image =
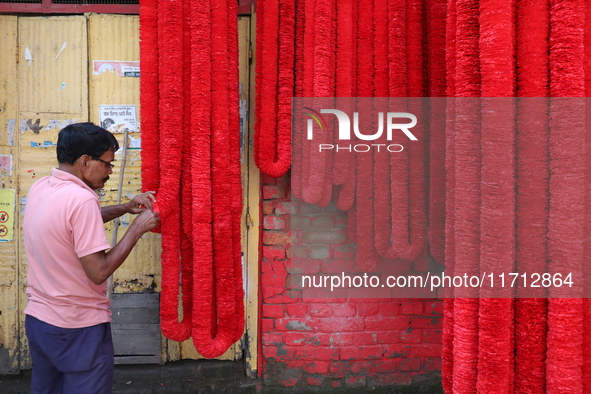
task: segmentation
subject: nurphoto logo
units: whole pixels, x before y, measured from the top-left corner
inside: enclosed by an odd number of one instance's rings
[[[405,149],[401,144],[391,143],[395,133],[403,133],[410,141],[418,141],[410,129],[417,125],[417,117],[411,113],[403,112],[378,112],[374,127],[369,129],[375,119],[367,120],[360,126],[360,117],[359,112],[353,112],[353,128],[349,116],[346,112],[338,109],[328,109],[324,108],[317,111],[309,107],[303,107],[305,116],[307,114],[306,136],[307,140],[314,140],[315,127],[317,133],[329,133],[329,126],[327,120],[322,114],[330,114],[335,116],[338,124],[338,143],[318,143],[318,151],[335,151],[362,152],[377,151],[400,152]],[[355,139],[363,141],[376,141],[383,136],[385,130],[386,143],[371,143],[352,144],[342,143]],[[377,124],[377,131],[375,131],[375,124]]]

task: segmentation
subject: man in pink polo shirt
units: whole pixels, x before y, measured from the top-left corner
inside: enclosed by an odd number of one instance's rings
[[[32,393],[111,393],[114,358],[110,327],[111,313],[106,295],[106,280],[124,261],[141,236],[159,224],[158,214],[152,211],[153,192],[141,194],[124,204],[101,208],[95,189],[103,188],[112,170],[115,151],[120,147],[110,132],[91,123],[72,124],[59,131],[57,147],[58,167],[52,170],[52,174],[37,181],[31,188],[27,197],[23,227],[25,246],[28,259],[28,300],[25,323],[33,364]],[[112,249],[106,238],[104,223],[126,213],[138,214],[120,241]]]

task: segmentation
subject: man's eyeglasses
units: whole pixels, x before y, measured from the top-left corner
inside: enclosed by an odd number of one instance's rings
[[[103,160],[99,158],[94,158],[91,160],[95,160],[100,161],[107,165],[109,169],[113,169],[115,166],[115,165]]]

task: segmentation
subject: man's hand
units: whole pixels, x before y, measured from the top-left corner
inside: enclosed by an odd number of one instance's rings
[[[131,226],[137,227],[138,231],[142,234],[146,232],[151,230],[156,227],[160,224],[160,219],[158,213],[154,212],[150,209],[142,209],[140,214],[134,219]]]
[[[154,191],[149,191],[135,196],[131,201],[127,203],[127,212],[133,214],[137,214],[141,213],[146,210],[152,210],[152,203],[156,201],[154,194]]]
[[[111,274],[123,263],[136,243],[144,233],[154,228],[160,223],[159,214],[154,212],[150,209],[140,209],[141,213],[134,219],[131,225],[125,233],[120,241],[108,252],[100,251],[81,257],[80,260],[87,276],[92,282],[98,285],[106,281]]]

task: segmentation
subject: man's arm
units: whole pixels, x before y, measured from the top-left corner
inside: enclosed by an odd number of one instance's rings
[[[127,213],[138,214],[147,209],[152,209],[152,203],[155,199],[153,190],[148,192],[137,195],[132,200],[127,203],[123,204],[101,207],[101,215],[104,223],[108,222]]]
[[[142,209],[142,213],[136,217],[120,241],[111,249],[108,252],[100,251],[80,258],[87,276],[92,282],[98,285],[104,282],[125,260],[137,242],[144,233],[156,227],[160,221],[158,213],[155,213],[149,209]]]

